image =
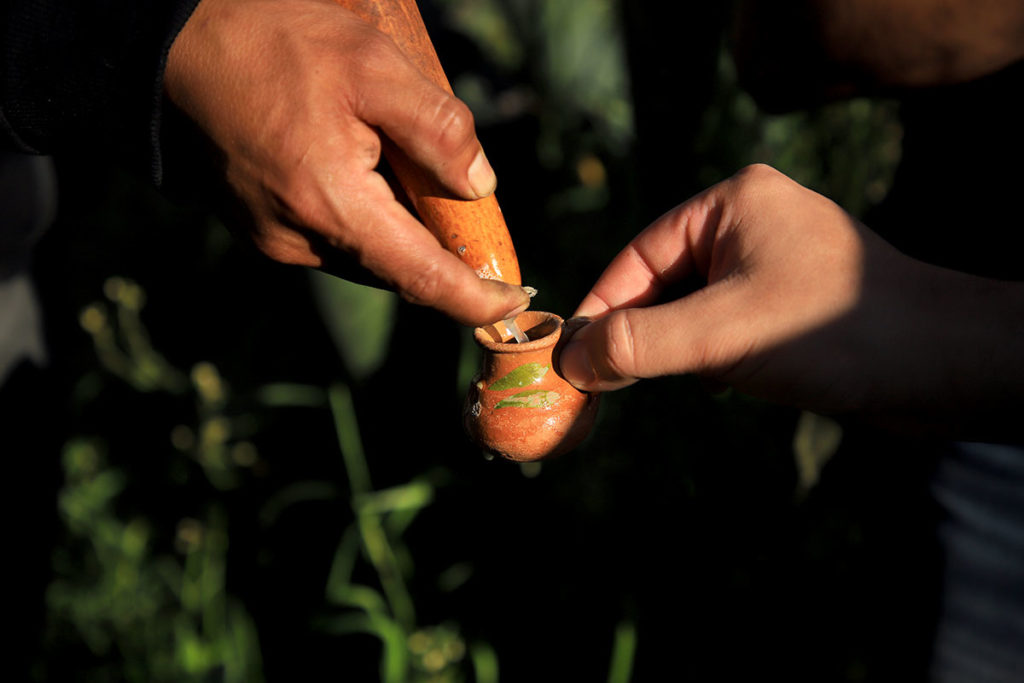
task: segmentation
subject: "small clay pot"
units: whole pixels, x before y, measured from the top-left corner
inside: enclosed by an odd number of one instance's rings
[[[516,322],[531,340],[518,344],[501,324],[476,328],[473,337],[484,353],[481,370],[470,385],[464,411],[465,426],[470,437],[488,452],[516,461],[534,461],[564,453],[578,445],[588,434],[597,412],[599,395],[579,391],[558,374],[554,357],[563,327],[563,320],[555,314],[537,311],[527,311],[516,317]]]

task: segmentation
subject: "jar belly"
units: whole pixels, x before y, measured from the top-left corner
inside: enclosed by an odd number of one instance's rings
[[[599,401],[598,395],[580,392],[560,377],[554,369],[553,355],[561,333],[562,319],[553,314],[529,310],[515,319],[523,329],[535,331],[530,337],[531,341],[523,344],[510,343],[496,336],[494,329],[478,328],[474,336],[484,355],[481,373],[471,384],[464,408],[464,420],[467,434],[486,451],[514,461],[533,461],[562,454],[578,445],[588,434],[595,418]],[[543,335],[537,336],[536,331],[544,331]]]

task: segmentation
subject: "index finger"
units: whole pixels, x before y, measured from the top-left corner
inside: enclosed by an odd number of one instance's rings
[[[666,213],[641,232],[613,259],[574,313],[574,317],[598,318],[614,310],[644,306],[654,302],[665,287],[696,272],[706,273],[716,226],[720,218],[719,202],[715,201],[716,188],[711,188]]]
[[[336,245],[356,256],[361,266],[372,272],[409,301],[434,308],[465,325],[483,325],[511,317],[529,306],[530,298],[523,288],[496,280],[482,279],[468,266],[442,246],[435,237],[398,202],[384,178],[375,172],[365,173],[359,192],[351,192],[346,202],[337,204],[343,217],[340,223],[349,227],[347,232],[338,234]]]

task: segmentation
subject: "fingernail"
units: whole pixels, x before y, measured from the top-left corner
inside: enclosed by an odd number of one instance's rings
[[[562,339],[567,341],[578,331],[591,322],[591,318],[587,317],[580,316],[566,319],[563,324]]]
[[[526,311],[529,307],[529,302],[528,302],[509,311],[509,312],[502,316],[502,320],[507,320],[513,318]]]
[[[573,385],[582,390],[587,390],[596,379],[596,374],[593,368],[587,348],[582,341],[570,340],[562,350],[560,356],[559,368],[563,377]]]
[[[508,319],[513,318],[528,309],[531,303],[529,296],[525,300],[521,300],[521,303],[514,308],[510,310],[504,315],[502,319]],[[526,294],[522,290],[522,288],[517,288],[520,294]]]
[[[481,148],[478,152],[468,171],[468,181],[475,194],[480,198],[490,195],[495,190],[497,182],[496,176],[485,155]]]

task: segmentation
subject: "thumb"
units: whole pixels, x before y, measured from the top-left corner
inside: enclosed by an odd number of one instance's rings
[[[474,118],[469,108],[459,99],[427,79],[394,47],[395,54],[388,72],[362,82],[357,115],[366,122],[377,127],[417,164],[435,177],[448,190],[463,199],[477,199],[490,195],[496,187],[496,177],[476,135]]]
[[[639,379],[676,374],[696,373],[714,376],[735,365],[743,356],[746,341],[743,337],[743,326],[734,322],[742,319],[730,315],[729,311],[735,308],[730,284],[722,281],[676,301],[654,307],[617,310],[579,328],[567,341],[559,356],[560,371],[566,380],[581,390],[595,392],[615,390],[631,385]]]

